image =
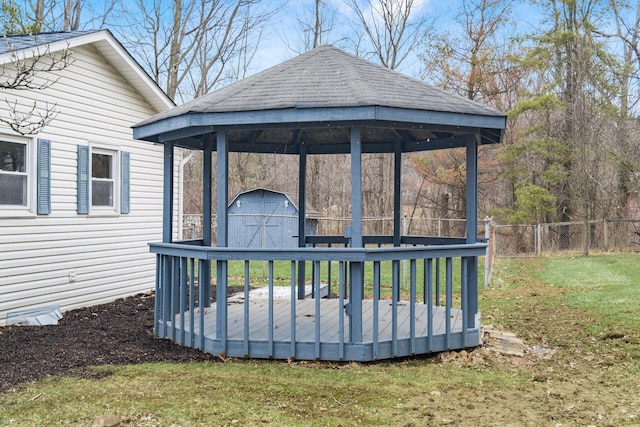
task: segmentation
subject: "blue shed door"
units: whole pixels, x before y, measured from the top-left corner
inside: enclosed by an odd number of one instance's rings
[[[245,237],[246,247],[257,248],[280,247],[290,247],[287,237],[287,230],[284,230],[284,207],[283,203],[272,201],[252,201],[248,203],[250,212],[255,212],[256,215],[247,216],[245,226]]]
[[[286,197],[270,193],[262,194],[250,193],[239,199],[242,213],[234,206],[230,207],[229,226],[230,224],[229,242],[230,246],[252,248],[284,248],[297,246],[297,216],[292,214],[293,206],[288,203]]]

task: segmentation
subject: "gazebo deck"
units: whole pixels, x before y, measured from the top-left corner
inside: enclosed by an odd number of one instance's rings
[[[227,303],[227,317],[226,346],[224,350],[216,332],[216,305],[204,309],[204,342],[200,333],[199,308],[194,309],[194,321],[192,325],[190,311],[185,311],[183,320],[180,314],[175,315],[175,330],[170,321],[166,324],[168,335],[174,336],[177,343],[198,347],[203,342],[205,352],[233,357],[315,360],[344,360],[365,361],[429,353],[480,345],[481,339],[478,329],[463,331],[462,310],[424,304],[405,301],[378,300],[376,313],[374,300],[363,300],[362,342],[349,343],[349,316],[340,317],[340,299],[314,299],[296,300],[293,308],[291,301],[282,299],[273,300],[271,311],[268,299],[255,299],[248,302]],[[192,326],[195,333],[190,335]],[[342,300],[345,305],[349,300]]]
[[[481,341],[477,305],[477,259],[486,249],[485,243],[438,245],[415,247],[255,249],[207,247],[194,242],[152,244],[150,249],[158,254],[158,279],[156,296],[155,333],[180,344],[227,357],[270,358],[276,359],[368,361],[409,356],[477,346]],[[266,292],[255,294],[251,292],[251,266],[257,262],[267,267]],[[230,280],[244,284],[240,298],[226,296]],[[407,269],[406,282],[401,284],[401,264],[405,260]],[[211,283],[210,273],[215,265],[215,288],[199,285]],[[305,299],[306,287],[316,288],[311,299]],[[300,277],[307,265],[311,274],[303,281]],[[280,267],[278,280],[288,285],[276,285],[276,264]],[[215,301],[211,301],[211,291],[215,291]],[[282,267],[289,270],[283,278]],[[330,298],[314,298],[325,295]]]

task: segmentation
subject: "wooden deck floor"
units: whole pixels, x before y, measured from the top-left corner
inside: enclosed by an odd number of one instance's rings
[[[290,300],[273,299],[272,319],[270,323],[269,302],[265,299],[250,300],[247,308],[244,302],[227,304],[227,331],[226,342],[221,341],[216,335],[216,305],[204,309],[204,338],[200,334],[200,309],[194,309],[193,329],[195,333],[190,335],[192,324],[189,311],[185,312],[183,318],[178,314],[175,319],[175,331],[168,325],[175,342],[201,348],[208,352],[233,357],[253,357],[257,358],[342,360],[348,355],[347,360],[358,360],[362,361],[429,353],[480,345],[480,338],[477,328],[463,331],[462,310],[450,309],[448,334],[445,306],[432,306],[432,317],[428,320],[428,308],[426,304],[415,304],[413,316],[415,320],[413,334],[411,322],[411,304],[403,301],[397,302],[395,334],[393,326],[393,303],[389,300],[378,300],[378,320],[374,323],[374,300],[363,300],[363,315],[362,342],[351,343],[349,339],[349,318],[339,306],[340,299],[316,299],[295,300],[295,325],[292,321],[293,312]]]

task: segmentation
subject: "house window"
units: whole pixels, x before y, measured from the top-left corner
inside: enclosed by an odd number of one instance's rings
[[[125,214],[130,213],[130,153],[126,151],[116,150],[96,146],[78,145],[77,180],[77,213],[82,214],[110,215]]]
[[[114,166],[115,168],[115,152],[110,152],[93,149],[91,155],[91,207],[108,207],[115,208],[115,190],[116,186]]]
[[[27,142],[23,142],[0,140],[0,205],[17,206],[27,207],[29,204],[29,175],[30,171],[28,165],[28,146]]]

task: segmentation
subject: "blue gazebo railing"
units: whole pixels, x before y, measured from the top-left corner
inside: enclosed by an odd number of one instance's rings
[[[151,244],[151,251],[158,255],[158,271],[156,289],[155,331],[158,336],[171,339],[179,344],[230,357],[319,360],[343,360],[366,361],[477,346],[481,342],[477,304],[477,281],[469,276],[472,266],[486,251],[486,243],[401,247],[351,248],[307,248],[254,250],[202,246],[200,241]],[[266,263],[268,271],[265,278],[269,295],[262,300],[251,296],[252,278],[250,273],[253,263]],[[318,288],[329,283],[333,285],[328,298],[321,298],[321,292],[315,292],[315,298],[300,300],[299,287],[308,284]],[[363,266],[365,289],[354,294],[349,271],[352,263]],[[228,298],[226,290],[232,280],[242,286],[241,299],[232,301]],[[205,283],[211,270],[216,278],[216,298],[212,303]],[[401,262],[409,263],[407,285],[402,287],[399,267]],[[300,283],[298,271],[303,264],[312,266],[304,283]],[[276,277],[274,266],[286,264],[287,277]],[[286,288],[285,298],[277,298],[275,290]],[[334,265],[333,277],[328,276],[329,265]],[[275,281],[285,282],[285,286],[276,286]]]

